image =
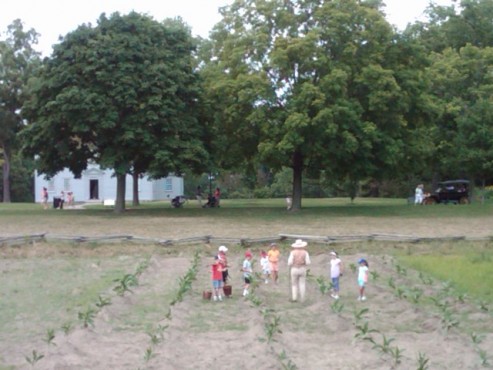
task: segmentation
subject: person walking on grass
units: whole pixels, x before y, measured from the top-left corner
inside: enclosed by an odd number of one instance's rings
[[[365,287],[368,282],[369,278],[369,265],[367,261],[365,259],[361,258],[358,262],[359,266],[358,273],[358,282],[359,292],[358,301],[364,301],[366,300],[365,291]]]
[[[290,253],[288,260],[288,265],[291,269],[290,273],[291,279],[292,301],[296,302],[299,298],[302,303],[305,299],[306,281],[306,277],[307,271],[306,266],[311,263],[310,258],[308,252],[304,249],[307,245],[307,242],[298,239],[291,245],[293,249]]]
[[[243,296],[245,297],[248,296],[249,292],[249,288],[251,283],[252,273],[253,272],[252,267],[251,258],[252,260],[252,255],[250,251],[245,252],[245,259],[243,263],[241,271],[243,272],[244,284]]]
[[[275,284],[277,284],[278,278],[279,268],[279,264],[280,252],[278,247],[276,243],[270,243],[270,248],[268,252],[268,259],[270,266],[270,270],[272,279]]]
[[[339,292],[340,288],[339,283],[340,277],[343,273],[343,264],[341,259],[340,259],[335,251],[330,252],[331,259],[330,262],[330,275],[332,284],[332,288],[331,297],[335,299],[339,299]]]
[[[48,192],[46,187],[43,187],[42,190],[42,199],[43,207],[45,210],[48,209]]]
[[[222,295],[221,293],[223,289],[222,272],[222,266],[219,260],[219,257],[216,255],[214,258],[214,262],[212,265],[212,274],[213,296],[213,301],[222,301],[224,293]]]

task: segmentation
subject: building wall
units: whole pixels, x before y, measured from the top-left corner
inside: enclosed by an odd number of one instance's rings
[[[41,202],[42,187],[47,187],[49,196],[49,202],[53,202],[53,197],[60,196],[61,191],[67,192],[72,190],[76,202],[103,201],[106,199],[116,199],[116,177],[113,177],[113,170],[101,170],[98,165],[88,165],[87,170],[83,172],[80,179],[75,179],[74,175],[66,168],[48,181],[36,172],[35,175],[35,202]],[[170,176],[166,178],[155,180],[150,180],[146,177],[139,179],[139,200],[144,201],[167,200],[179,195],[183,195],[184,186],[182,177]],[[130,202],[133,197],[133,181],[132,176],[126,175],[126,190],[125,199]]]

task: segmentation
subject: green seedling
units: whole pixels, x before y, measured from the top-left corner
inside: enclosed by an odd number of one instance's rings
[[[441,320],[442,326],[442,327],[448,331],[452,328],[460,326],[459,325],[459,321],[454,318],[453,317],[451,312],[447,309],[443,311],[443,316]]]
[[[396,366],[401,363],[401,362],[403,355],[404,354],[402,354],[404,350],[401,350],[398,346],[389,349],[389,350],[394,362],[394,366]]]
[[[478,345],[483,341],[484,337],[483,335],[480,335],[474,332],[470,334],[472,335],[471,336],[472,342],[476,345]]]
[[[489,310],[489,308],[487,302],[483,301],[480,301],[479,304],[479,308],[481,311],[488,312]]]
[[[357,266],[355,265],[357,264],[351,263],[349,266],[353,274],[354,273],[357,271]]]
[[[356,328],[358,331],[354,336],[356,339],[367,340],[371,339],[371,333],[378,333],[378,330],[369,328],[369,324],[370,323],[366,322],[364,324],[360,325],[356,325]]]
[[[356,321],[358,321],[362,319],[365,314],[369,312],[369,308],[363,308],[359,310],[354,312],[354,316]]]
[[[90,324],[90,326],[94,326],[94,320],[96,313],[96,312],[93,308],[89,308],[84,312],[79,312],[78,315],[79,320],[82,322],[84,328],[87,328]]]
[[[399,265],[396,265],[396,270],[398,274],[402,276],[406,276],[407,274],[407,270],[403,267]]]
[[[374,271],[370,271],[370,274],[372,278],[372,280],[377,281],[380,276],[378,273],[379,272]]]
[[[53,341],[55,337],[55,333],[54,329],[48,329],[46,333],[46,335],[44,341],[49,345],[57,345]]]
[[[282,369],[287,370],[297,370],[298,368],[287,356],[285,351],[283,350],[278,356],[279,360],[281,361]],[[287,359],[287,363],[286,364],[284,363]]]
[[[316,278],[316,281],[318,285],[319,291],[320,291],[322,295],[324,295],[330,291],[333,287],[333,286],[332,282],[327,281],[323,276],[320,276]]]
[[[344,305],[340,300],[336,300],[330,305],[331,309],[334,313],[339,314],[343,311],[344,307]]]
[[[379,344],[374,341],[372,341],[374,344],[373,348],[378,350],[385,354],[390,353],[390,348],[391,350],[390,344],[396,339],[392,338],[388,338],[384,335],[382,333],[382,342],[383,343]]]
[[[147,260],[142,262],[141,262],[137,268],[136,271],[135,275],[139,276],[147,269],[149,265],[149,261]]]
[[[265,325],[265,329],[267,337],[267,341],[270,342],[272,341],[275,334],[282,334],[282,332],[279,327],[280,325],[281,318],[278,316],[274,316],[270,322],[266,322]]]
[[[98,297],[98,301],[95,305],[99,308],[103,308],[104,306],[111,305],[111,299],[109,298],[102,297],[100,294]]]
[[[73,326],[71,322],[68,322],[64,324],[61,327],[61,328],[66,336],[67,335],[71,332],[71,331],[73,327]]]
[[[249,300],[255,307],[259,307],[262,303],[262,300],[256,295],[252,293],[247,296]]]
[[[433,280],[429,277],[425,276],[422,272],[419,272],[419,277],[423,284],[427,285],[431,285],[433,284]]]
[[[119,284],[113,289],[118,295],[123,296],[127,292],[131,292],[133,291],[129,288],[138,285],[138,280],[135,274],[127,274],[122,277],[123,278],[113,280]]]
[[[484,367],[490,367],[490,364],[488,356],[486,351],[481,349],[478,349],[478,353],[480,357],[481,361],[481,365]]]
[[[411,290],[410,294],[410,298],[412,302],[416,304],[419,303],[420,300],[423,294],[423,290],[422,290],[418,288],[415,288]]]
[[[429,360],[426,356],[426,355],[420,352],[419,351],[418,358],[418,365],[417,370],[426,370],[430,367],[428,367]]]
[[[460,303],[465,303],[467,298],[467,294],[463,293],[459,293],[457,296],[457,301]]]
[[[400,299],[406,298],[405,289],[401,287],[397,287],[395,290],[395,293],[398,297]]]
[[[154,357],[153,350],[151,347],[148,347],[145,352],[144,356],[144,360],[147,362],[152,359],[153,355]]]
[[[393,289],[395,289],[396,285],[395,287],[395,282],[393,277],[389,277],[388,281],[387,282],[389,287]]]
[[[38,354],[36,350],[33,350],[32,352],[32,356],[25,356],[26,361],[32,366],[33,366],[40,360],[45,356],[42,354]]]

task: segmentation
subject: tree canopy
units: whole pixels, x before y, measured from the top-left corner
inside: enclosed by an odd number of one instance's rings
[[[50,177],[67,166],[77,177],[86,168],[88,161],[93,161],[105,168],[114,169],[118,185],[115,211],[124,211],[125,175],[135,170],[148,173],[156,178],[165,176],[172,172],[180,174],[184,167],[201,170],[207,154],[203,146],[203,130],[196,113],[199,105],[199,96],[197,76],[192,69],[192,53],[194,46],[189,29],[177,19],[160,23],[147,16],[133,12],[125,16],[115,13],[109,17],[101,14],[97,26],[83,25],[64,37],[60,44],[56,45],[52,57],[44,60],[43,67],[38,75],[31,82],[31,93],[29,101],[24,105],[23,114],[31,123],[24,132],[24,151],[37,157],[37,169]]]

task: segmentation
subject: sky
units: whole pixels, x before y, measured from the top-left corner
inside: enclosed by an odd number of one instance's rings
[[[3,2],[0,14],[0,26],[1,40],[8,26],[16,19],[21,19],[26,29],[34,28],[39,34],[37,50],[42,52],[43,56],[47,56],[51,53],[52,45],[58,43],[58,38],[74,30],[80,25],[86,23],[96,25],[96,21],[103,12],[109,15],[117,11],[125,15],[132,10],[149,15],[158,21],[179,16],[192,28],[192,33],[206,38],[212,28],[221,19],[217,8],[230,4],[233,0],[76,0],[8,0]],[[413,23],[421,17],[430,0],[383,0],[386,4],[385,12],[390,23],[402,30],[409,23]],[[453,0],[434,0],[434,4],[445,5],[450,5]]]

